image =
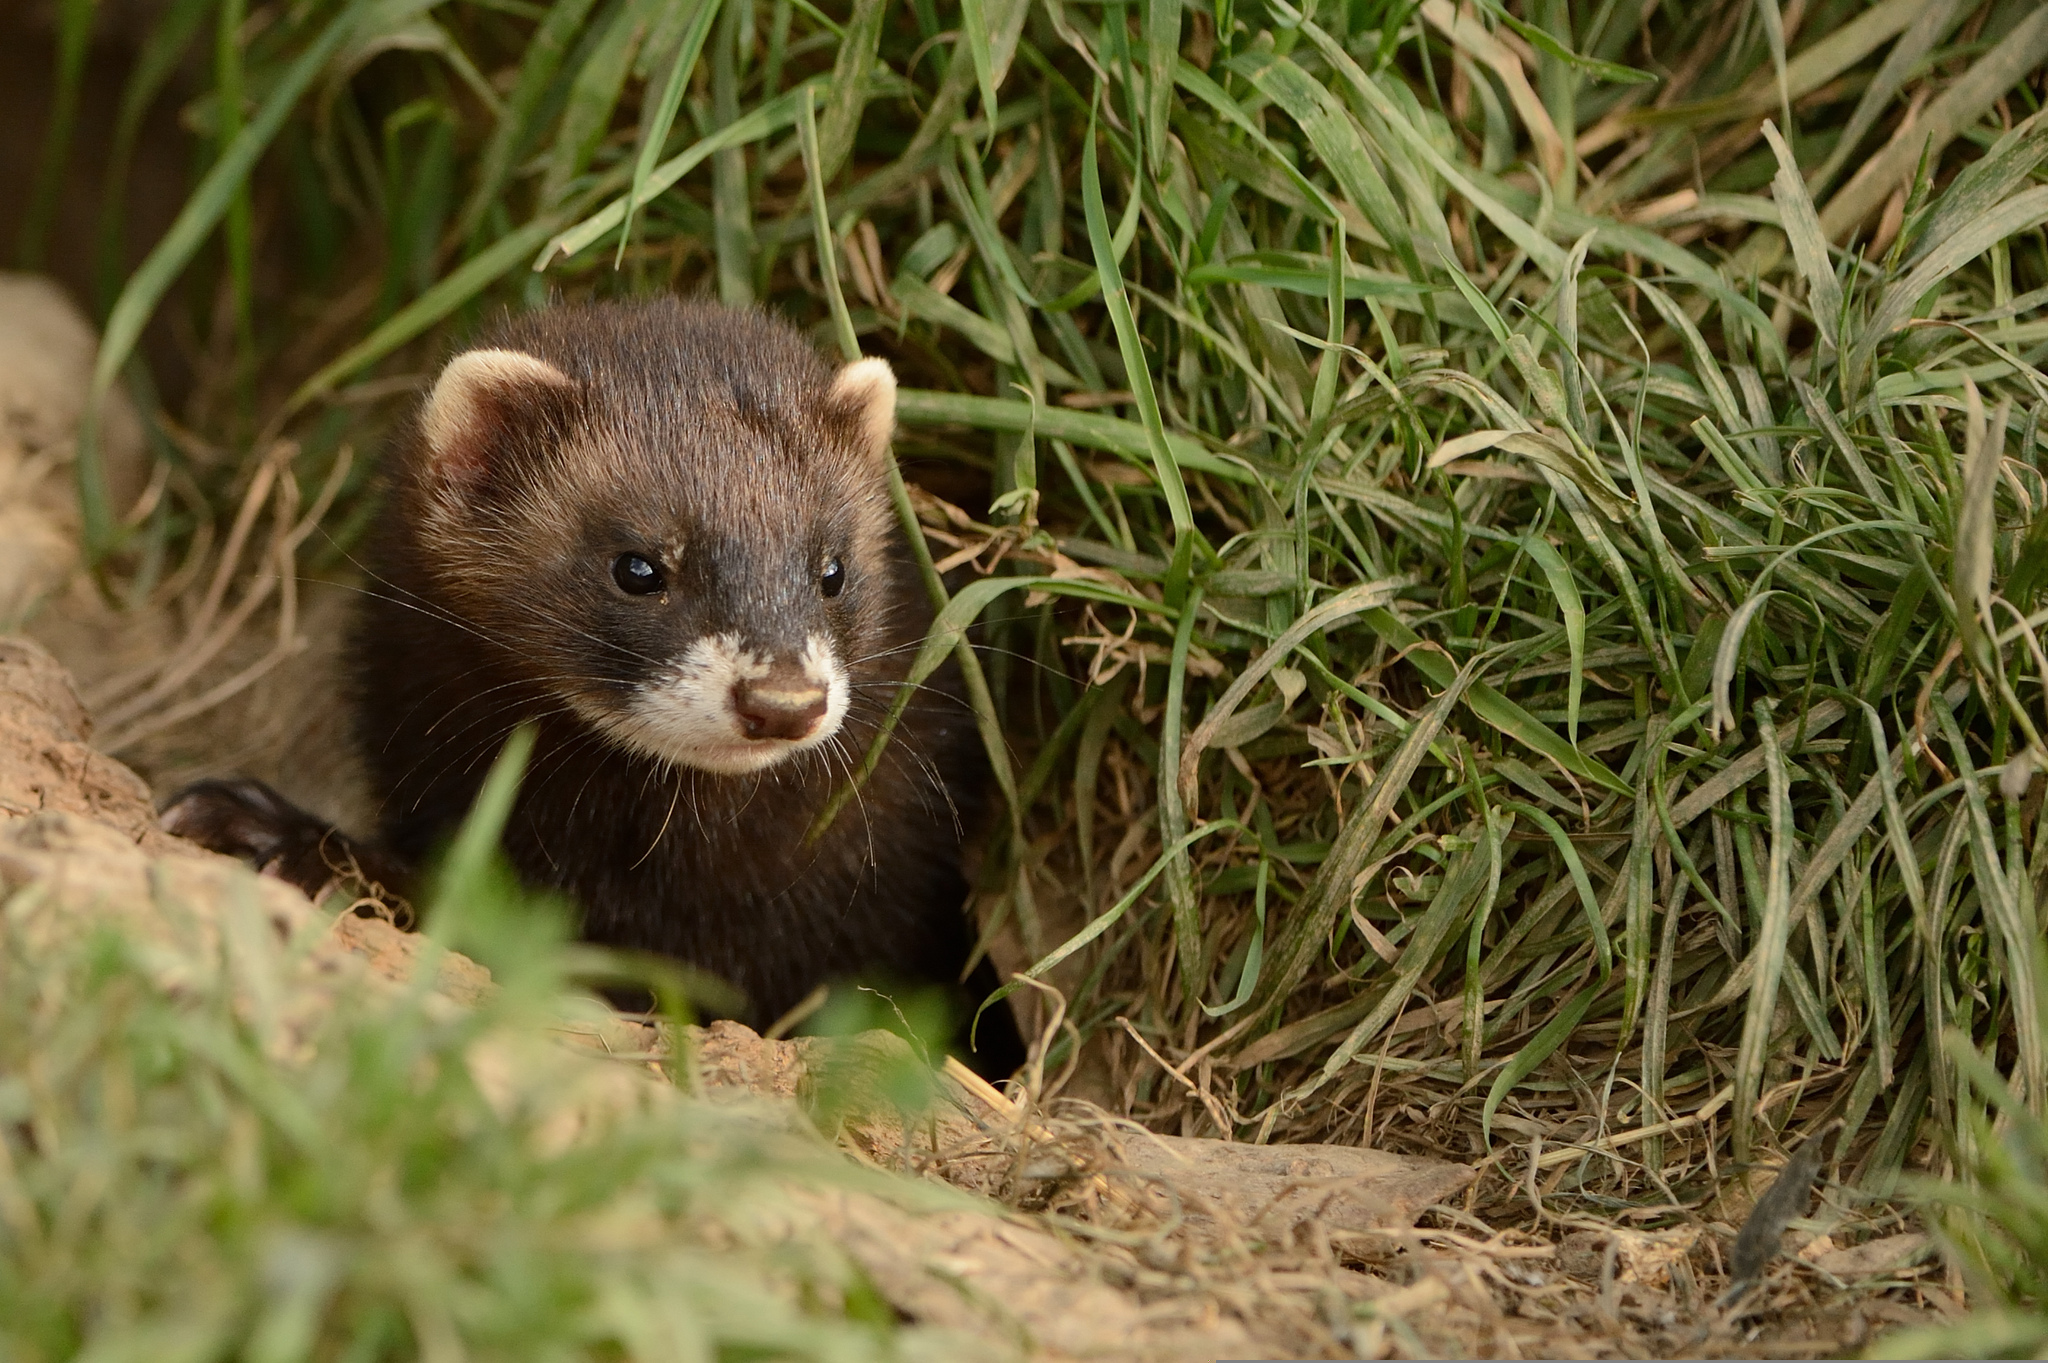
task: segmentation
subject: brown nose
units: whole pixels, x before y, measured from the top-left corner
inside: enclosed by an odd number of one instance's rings
[[[758,740],[775,739],[794,741],[808,737],[826,711],[827,699],[825,691],[800,676],[785,678],[772,675],[765,679],[736,682],[732,693],[735,712],[746,738]]]

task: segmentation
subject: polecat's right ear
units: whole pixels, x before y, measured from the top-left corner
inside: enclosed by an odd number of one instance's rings
[[[895,426],[897,383],[888,361],[875,357],[867,357],[846,364],[837,373],[830,390],[831,400],[841,415],[851,423],[863,453],[878,463],[884,462]]]
[[[444,478],[457,485],[472,484],[489,470],[493,459],[516,434],[556,428],[581,389],[577,382],[545,361],[521,352],[505,349],[477,349],[458,355],[445,366],[428,398],[420,423],[432,469]]]

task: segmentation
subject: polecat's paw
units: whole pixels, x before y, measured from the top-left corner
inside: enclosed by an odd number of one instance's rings
[[[177,794],[159,814],[165,830],[217,852],[239,858],[264,874],[275,876],[316,898],[336,879],[337,868],[329,864],[329,845],[340,836],[330,824],[291,804],[261,781],[243,779],[198,781]]]

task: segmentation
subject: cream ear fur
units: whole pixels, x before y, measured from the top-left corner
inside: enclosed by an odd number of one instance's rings
[[[888,361],[875,357],[867,357],[847,364],[838,372],[831,389],[833,399],[857,408],[861,414],[861,427],[869,455],[879,460],[887,450],[894,430],[897,384]]]
[[[529,354],[505,349],[478,349],[458,355],[444,367],[428,399],[422,418],[425,441],[437,464],[464,446],[465,438],[480,434],[480,409],[488,393],[535,384],[570,387],[574,381],[553,366]]]

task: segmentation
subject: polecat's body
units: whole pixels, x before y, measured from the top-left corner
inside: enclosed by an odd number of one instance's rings
[[[895,383],[880,360],[833,370],[797,332],[758,314],[666,301],[535,312],[450,363],[390,467],[390,494],[369,561],[374,584],[351,643],[359,739],[381,804],[380,843],[414,864],[454,831],[509,733],[531,721],[539,736],[503,845],[520,876],[573,898],[589,940],[671,954],[743,988],[756,1022],[773,1018],[828,978],[953,979],[967,955],[960,835],[977,814],[980,759],[971,715],[943,679],[917,691],[879,766],[818,841],[805,832],[865,752],[896,696],[931,615],[888,502],[885,463]]]

